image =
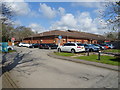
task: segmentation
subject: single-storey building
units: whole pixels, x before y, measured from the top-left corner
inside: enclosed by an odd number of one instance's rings
[[[83,32],[76,31],[72,30],[63,31],[59,30],[54,30],[50,31],[47,31],[42,33],[36,34],[36,35],[25,38],[24,38],[22,42],[29,43],[52,43],[56,44],[60,43],[62,45],[67,42],[72,42],[87,43],[101,43],[105,41],[106,40],[107,40],[104,36],[100,35],[94,34]]]

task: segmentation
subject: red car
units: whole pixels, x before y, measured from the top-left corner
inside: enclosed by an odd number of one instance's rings
[[[101,44],[99,45],[103,46],[107,49],[109,49],[109,47],[105,44]]]

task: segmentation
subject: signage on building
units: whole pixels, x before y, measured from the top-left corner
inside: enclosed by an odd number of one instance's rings
[[[14,44],[15,38],[13,37],[11,38],[12,46],[14,46]]]
[[[14,36],[11,40],[14,41],[15,41],[15,40]]]
[[[58,36],[59,39],[62,39],[62,36]]]

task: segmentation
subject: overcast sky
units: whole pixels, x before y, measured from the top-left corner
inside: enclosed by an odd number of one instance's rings
[[[78,30],[80,31],[93,33],[98,34],[102,34],[109,31],[108,29],[104,29],[105,26],[106,28],[106,24],[104,20],[105,19],[100,19],[99,16],[99,11],[103,11],[105,8],[102,6],[107,2],[93,2],[95,1],[91,2],[26,2],[23,0],[19,0],[23,2],[11,2],[7,3],[12,6],[12,8],[16,13],[16,17],[15,24],[18,25],[26,26],[27,27],[31,27],[33,31],[42,32],[50,30],[67,30],[69,29],[74,30]],[[16,1],[14,0],[9,0],[12,1]]]

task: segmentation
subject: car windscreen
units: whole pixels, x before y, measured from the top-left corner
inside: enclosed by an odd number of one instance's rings
[[[78,46],[84,46],[84,44],[77,43]]]
[[[97,44],[92,44],[95,46],[100,46]]]
[[[33,45],[40,45],[37,43],[35,44]]]
[[[95,46],[91,44],[87,44],[89,48],[90,47],[94,47]]]
[[[107,46],[104,44],[99,44],[102,46]]]
[[[53,44],[45,44],[48,46],[53,46]]]

